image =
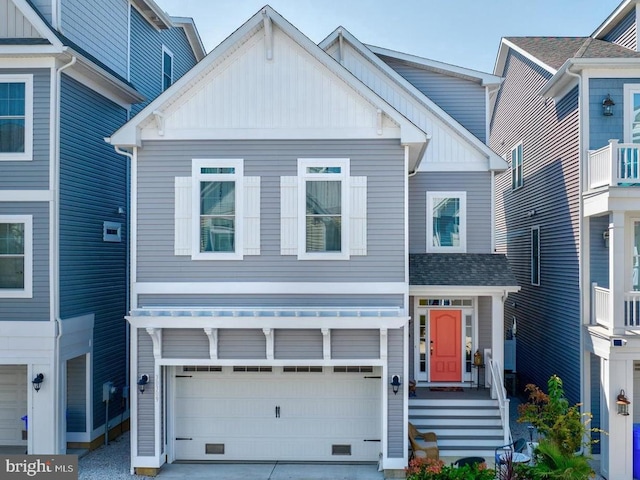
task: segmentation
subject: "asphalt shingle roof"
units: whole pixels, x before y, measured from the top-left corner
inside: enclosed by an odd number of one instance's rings
[[[640,58],[640,53],[609,42],[589,37],[504,37],[510,42],[529,53],[551,67],[557,70],[570,58]]]
[[[454,254],[435,253],[431,254],[409,254],[409,277],[410,285],[486,286],[518,286],[517,282],[506,257],[498,254]]]

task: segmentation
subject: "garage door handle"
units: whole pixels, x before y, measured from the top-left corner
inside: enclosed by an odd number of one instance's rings
[[[175,441],[182,440],[192,440],[192,438],[190,437],[176,437]]]
[[[364,439],[365,442],[379,442],[382,440],[378,439]]]
[[[275,416],[276,418],[280,418],[280,406],[276,406],[275,409]]]

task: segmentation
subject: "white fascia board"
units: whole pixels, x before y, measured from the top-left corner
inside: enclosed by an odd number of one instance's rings
[[[477,81],[483,86],[499,85],[502,81],[499,76],[462,67],[421,57],[392,50],[367,44],[363,44],[370,50],[377,55],[383,55],[407,62],[412,63],[427,69],[448,74],[468,80]]]
[[[434,295],[439,296],[483,296],[510,293],[514,293],[520,291],[521,287],[512,285],[504,286],[459,286],[437,285],[411,285],[409,288],[409,294],[412,296],[430,296]]]
[[[382,366],[386,365],[386,359],[374,358],[363,358],[354,359],[314,359],[316,360],[304,359],[285,360],[279,359],[251,359],[251,366],[298,366],[302,364],[306,366],[321,366],[325,367],[342,366],[359,366],[364,364],[374,366]],[[238,358],[229,360],[204,358],[196,359],[186,357],[184,358],[164,358],[156,360],[156,365],[167,366],[182,366],[186,365],[193,366],[209,366],[213,364],[217,366],[237,366],[240,362]]]
[[[64,50],[62,46],[52,45],[0,45],[0,58],[5,57],[11,58],[12,56],[15,60],[15,56],[32,57],[40,57],[50,55],[56,55],[62,53]]]
[[[167,29],[173,27],[171,17],[166,13],[152,0],[131,0],[131,3],[156,29]]]
[[[527,51],[516,45],[503,37],[502,41],[504,45],[508,47],[522,55],[529,60],[546,70],[554,76],[557,70],[543,62],[539,59]]]
[[[603,22],[591,35],[591,37],[596,39],[604,37],[611,29],[614,26],[638,3],[637,0],[624,0]]]
[[[193,52],[198,62],[206,56],[206,51],[197,28],[193,19],[189,17],[173,17],[172,15],[171,19],[174,25],[183,29]]]
[[[0,53],[0,68],[41,68],[52,69],[56,68],[56,61],[54,57],[48,54],[35,56],[31,56],[16,58],[18,57],[12,55],[4,57],[2,53]],[[61,52],[54,52],[57,54]]]
[[[383,294],[395,294],[402,295],[407,292],[407,285],[403,282],[138,282],[133,285],[133,295],[149,294],[162,295],[174,294],[178,295],[187,294],[256,294],[313,294],[318,295],[327,294],[331,295],[364,294],[374,295]]]
[[[53,192],[50,190],[0,190],[0,202],[50,202],[54,200]],[[1,161],[0,165],[2,165]]]
[[[46,39],[55,47],[61,49],[63,45],[59,38],[54,33],[51,29],[40,17],[31,5],[25,0],[11,0],[18,9],[19,9],[22,14],[38,32],[42,37]]]

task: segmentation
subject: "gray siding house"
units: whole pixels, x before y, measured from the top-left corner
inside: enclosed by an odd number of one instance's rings
[[[137,89],[131,74],[142,70],[162,86],[162,41],[171,44],[176,60],[175,79],[205,55],[193,23],[183,18],[175,23],[151,1],[0,0],[0,141],[0,446],[25,446],[29,454],[64,453],[68,446],[93,447],[103,442],[107,430],[127,428],[129,412],[128,397],[128,329],[123,317],[128,309],[128,161],[102,140],[130,118],[131,105],[148,102],[161,91]],[[145,42],[141,35],[151,36],[156,46],[145,51],[147,62],[142,68],[129,56]],[[131,17],[154,26],[140,35],[129,27]]]
[[[491,452],[509,436],[499,418],[505,407],[503,382],[503,301],[518,288],[504,256],[492,254],[492,181],[507,163],[483,143],[486,133],[471,114],[453,117],[384,61],[400,54],[363,45],[344,29],[338,29],[317,46],[268,5],[246,22],[196,66],[110,137],[109,142],[130,154],[132,165],[131,268],[131,375],[139,387],[132,394],[131,464],[133,473],[156,473],[166,461],[377,461],[383,470],[402,470],[408,463],[407,422],[410,416],[409,381],[416,378],[418,385],[470,385],[470,349],[487,353],[487,399],[498,418],[497,437],[485,449]],[[441,95],[449,76],[453,87],[467,81],[470,97],[501,82],[498,77],[412,57],[396,60]],[[429,275],[443,268],[457,271],[446,279]],[[431,340],[440,366],[425,351]]]
[[[640,410],[634,406],[640,398],[640,344],[638,334],[640,220],[637,119],[640,102],[640,58],[637,26],[640,2],[624,0],[589,37],[507,37],[502,40],[494,73],[505,78],[495,96],[489,145],[508,160],[510,169],[498,177],[496,189],[497,251],[507,255],[522,289],[505,304],[505,317],[517,323],[517,361],[520,386],[532,382],[544,387],[550,375],[559,374],[571,402],[582,402],[584,410],[594,415],[593,425],[607,432],[595,447],[600,456],[601,474],[608,479],[631,480],[639,475],[633,472],[634,424],[640,423]],[[628,415],[623,414],[616,402],[621,394],[630,402]]]

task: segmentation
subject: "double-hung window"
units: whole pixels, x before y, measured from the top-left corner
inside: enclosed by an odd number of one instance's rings
[[[466,253],[466,192],[429,191],[427,195],[427,242],[426,249],[428,253],[436,252],[461,253]]]
[[[32,160],[33,117],[33,79],[32,75],[0,75],[0,160]]]
[[[33,262],[32,255],[32,217],[20,215],[1,215],[0,220],[0,298],[32,298],[32,266]]]
[[[511,163],[512,185],[513,190],[520,188],[524,185],[523,174],[523,147],[521,143],[520,143],[511,150]]]
[[[163,91],[169,88],[173,83],[173,55],[171,51],[164,46],[162,48],[162,89]]]
[[[531,228],[531,284],[536,286],[540,286],[540,227],[536,226]]]

